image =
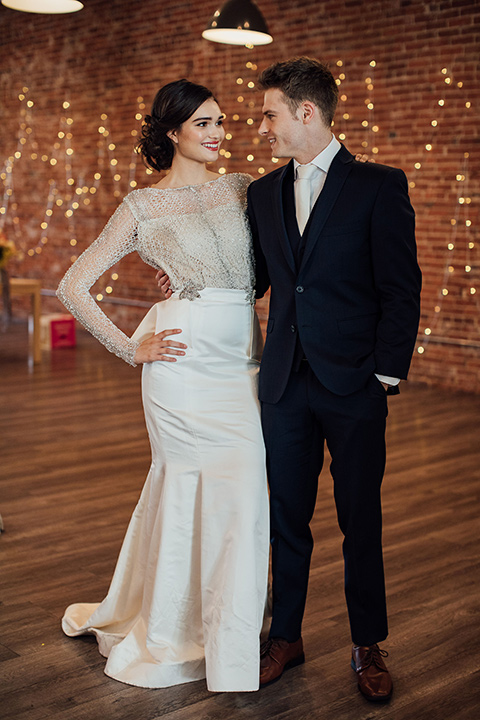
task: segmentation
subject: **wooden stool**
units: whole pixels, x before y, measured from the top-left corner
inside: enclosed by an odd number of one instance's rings
[[[36,364],[41,362],[40,327],[41,299],[40,290],[41,292],[41,281],[37,279],[10,278],[9,284],[11,296],[16,295],[31,295],[31,303],[33,323],[33,333],[29,323],[30,346],[33,357],[33,362]]]

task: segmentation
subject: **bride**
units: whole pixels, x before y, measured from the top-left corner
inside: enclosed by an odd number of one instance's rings
[[[222,113],[212,93],[204,87],[182,79],[159,89],[137,146],[146,163],[156,170],[170,170],[154,187],[134,190],[126,196],[96,241],[83,253],[62,280],[56,293],[72,314],[111,351],[132,365],[142,364],[142,395],[152,455],[151,468],[129,525],[107,596],[101,603],[69,605],[61,625],[68,636],[93,633],[106,660],[106,675],[132,685],[157,688],[205,678],[210,691],[253,691],[259,688],[259,640],[266,599],[269,544],[267,481],[257,393],[257,376],[261,338],[254,308],[254,275],[250,236],[245,216],[246,192],[252,177],[237,173],[220,176],[208,170],[205,163],[216,161],[224,134]],[[89,293],[91,286],[108,269],[133,250],[150,266],[167,271],[174,293],[169,300],[155,304],[130,339],[108,319]]]

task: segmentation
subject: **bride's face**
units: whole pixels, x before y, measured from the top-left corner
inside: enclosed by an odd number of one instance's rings
[[[224,117],[217,103],[213,98],[209,98],[197,109],[189,119],[182,124],[180,128],[167,134],[175,145],[176,155],[202,163],[215,161],[218,157],[220,147],[225,135],[223,124]]]

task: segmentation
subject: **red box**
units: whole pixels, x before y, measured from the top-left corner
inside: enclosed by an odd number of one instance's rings
[[[43,315],[41,318],[41,342],[42,348],[47,350],[68,347],[75,347],[76,343],[75,324],[75,320],[70,314],[55,314]]]

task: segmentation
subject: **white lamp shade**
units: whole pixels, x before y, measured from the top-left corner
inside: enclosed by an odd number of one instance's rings
[[[84,8],[83,3],[76,0],[1,0],[2,5],[11,9],[26,12],[44,14],[59,14],[76,12]]]
[[[202,35],[204,39],[225,44],[250,46],[270,44],[274,39],[269,33],[265,20],[254,0],[227,0],[221,8],[215,11]]]
[[[225,44],[238,45],[252,45],[256,46],[269,44],[273,41],[273,37],[265,33],[242,29],[224,28],[210,28],[203,31],[202,36],[204,39]]]

